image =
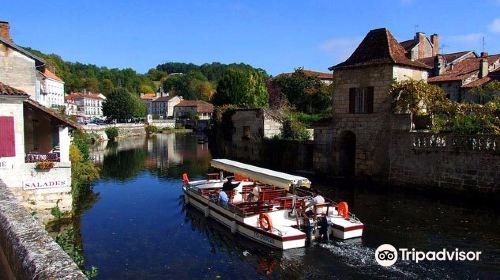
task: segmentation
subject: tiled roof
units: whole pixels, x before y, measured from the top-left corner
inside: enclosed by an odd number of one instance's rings
[[[368,33],[360,44],[350,57],[345,61],[328,69],[333,70],[344,68],[359,67],[383,64],[390,64],[403,65],[415,68],[428,69],[431,67],[417,61],[412,61],[406,57],[405,50],[396,40],[390,32],[390,31],[385,28],[381,28],[372,30]]]
[[[74,99],[82,98],[86,98],[102,100],[104,99],[99,96],[101,94],[97,93],[93,94],[94,93],[86,93],[74,92],[67,96],[67,98]]]
[[[143,100],[153,100],[156,96],[156,94],[154,93],[147,93],[140,97]]]
[[[328,79],[332,80],[333,78],[333,77],[332,73],[328,73],[316,71],[303,69],[302,71],[307,75],[310,76],[315,76],[321,79]]]
[[[28,94],[27,93],[23,91],[12,87],[0,82],[0,95],[4,95],[19,96],[26,96],[27,98]]]
[[[50,71],[45,67],[44,71],[40,73],[47,78],[62,82],[64,81],[60,78],[54,73]]]
[[[321,79],[326,79],[333,80],[333,75],[332,73],[328,73],[316,71],[303,69],[301,70],[305,75],[309,76],[313,76],[317,77]],[[278,75],[275,77],[284,76],[289,76],[293,74],[294,73],[283,73]]]
[[[471,88],[484,85],[485,84],[491,81],[500,81],[500,69],[494,71],[489,73],[488,76],[476,80],[464,85],[463,87],[466,88]]]
[[[398,43],[408,52],[418,44],[418,40],[412,39]]]
[[[205,113],[209,112],[208,113],[214,112],[213,111],[214,106],[210,103],[200,100],[182,100],[174,107],[197,107],[197,112]]]
[[[462,52],[453,53],[445,54],[440,54],[438,55],[442,56],[446,64],[447,63],[451,63],[457,59],[458,59],[473,52],[469,51],[464,51]],[[422,59],[417,59],[417,61],[427,65],[431,67],[434,67],[435,57],[437,56],[430,56],[432,57],[420,58]]]
[[[481,57],[475,58],[467,58],[459,62],[454,65],[452,70],[447,70],[444,74],[437,76],[428,78],[428,82],[431,83],[441,82],[454,81],[464,80],[468,78],[473,74],[480,69]],[[490,65],[499,60],[500,60],[500,53],[495,55],[491,55],[487,57],[488,63]]]
[[[73,121],[61,115],[42,105],[36,101],[33,100],[28,98],[24,101],[25,105],[27,105],[38,109],[58,120],[58,121],[67,125],[74,128],[80,128],[80,125]]]
[[[0,37],[0,42],[4,43],[5,44],[11,48],[35,60],[35,62],[37,66],[46,64],[45,63],[45,60],[37,56],[36,56],[29,52],[18,46],[12,42],[2,37]]]
[[[174,96],[165,96],[154,99],[153,102],[166,102],[174,98],[175,96],[176,98],[175,94]]]

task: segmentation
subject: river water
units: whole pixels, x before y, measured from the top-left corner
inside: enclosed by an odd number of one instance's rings
[[[87,267],[96,266],[100,270],[97,279],[343,279],[403,278],[458,279],[476,278],[487,279],[500,278],[500,211],[496,208],[473,201],[469,202],[364,185],[354,186],[323,182],[315,185],[332,199],[348,201],[351,210],[366,224],[363,239],[341,242],[319,243],[306,248],[289,250],[284,252],[272,250],[236,235],[191,207],[184,205],[180,177],[183,172],[188,172],[192,179],[204,178],[209,168],[211,156],[207,144],[198,144],[193,134],[161,134],[150,138],[132,138],[115,144],[94,148],[92,154],[102,169],[102,177],[94,186],[95,197],[73,224],[77,225]],[[458,248],[462,250],[482,251],[479,261],[450,261],[413,263],[399,261],[389,269],[378,265],[374,258],[375,248],[387,242],[398,248],[413,248],[424,251]]]

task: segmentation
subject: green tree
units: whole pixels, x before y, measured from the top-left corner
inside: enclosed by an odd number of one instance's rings
[[[141,84],[139,87],[138,92],[143,93],[154,93],[155,91],[151,85],[145,84]]]
[[[224,74],[218,84],[216,93],[213,96],[212,102],[217,105],[232,104],[243,107],[260,107],[267,106],[268,102],[268,94],[264,80],[264,76],[263,73],[253,70],[244,70],[233,68],[229,68]]]
[[[311,114],[324,113],[330,111],[332,106],[333,86],[332,84],[328,85],[323,82],[316,76],[309,75],[304,72],[302,68],[298,68],[290,75],[281,75],[273,79],[272,85],[278,88],[286,99],[299,111]],[[279,94],[276,95],[273,91],[273,99],[280,98]]]
[[[146,110],[145,104],[140,99],[136,94],[132,94],[123,88],[113,90],[109,95],[103,104],[103,114],[107,117],[114,119],[127,119],[133,117],[144,117]]]

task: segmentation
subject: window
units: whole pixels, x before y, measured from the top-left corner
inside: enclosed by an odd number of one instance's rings
[[[373,113],[373,103],[374,87],[365,87],[361,88],[349,88],[349,113],[360,114],[369,113]]]
[[[1,133],[0,140],[0,157],[15,157],[15,145],[14,122],[14,118],[11,116],[0,116],[0,129]]]

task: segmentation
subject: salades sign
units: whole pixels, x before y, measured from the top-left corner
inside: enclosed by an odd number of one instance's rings
[[[26,190],[31,190],[42,189],[53,188],[68,187],[70,186],[69,181],[68,179],[64,178],[46,178],[42,179],[35,179],[27,180],[23,181],[23,189]]]

